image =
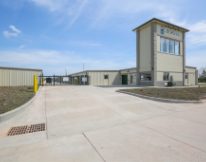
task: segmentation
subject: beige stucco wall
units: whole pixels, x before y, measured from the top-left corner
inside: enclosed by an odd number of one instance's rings
[[[180,42],[180,55],[183,55],[183,42]]]
[[[188,74],[187,86],[188,85],[192,85],[190,84],[195,85],[196,74],[195,71],[196,73],[196,68],[190,67],[186,67],[185,70],[186,70],[186,74]]]
[[[170,77],[173,76],[174,82],[177,81],[183,81],[183,73],[174,73],[170,72],[169,75],[169,80],[170,82]],[[163,81],[163,72],[157,72],[157,81]]]
[[[172,72],[168,74],[171,76],[173,76],[174,82],[179,81],[183,81],[183,73],[172,73]]]
[[[183,56],[168,54],[157,52],[157,71],[166,71],[164,72],[168,71],[169,73],[169,71],[173,72],[171,71],[179,72],[183,72]]]
[[[195,74],[191,73],[188,74],[188,80],[189,78],[188,82],[188,85],[195,85]]]
[[[149,23],[149,25],[141,29],[139,33],[140,37],[140,48],[139,53],[141,62],[140,60],[140,67],[139,71],[141,72],[146,71],[150,71],[151,69],[151,26]]]
[[[36,70],[37,71],[32,70],[16,69],[9,69],[0,68],[0,86],[33,86],[33,79],[34,75],[42,75],[42,71]],[[39,76],[38,78],[38,82],[40,82]]]
[[[187,72],[191,73],[195,73],[196,69],[197,68],[190,68],[186,67],[185,69],[187,74]]]
[[[109,85],[120,85],[121,83],[121,76],[119,72],[108,72],[104,71],[106,72],[88,72],[89,76],[89,80],[90,78],[89,83],[91,85],[104,85],[104,75],[108,75],[109,77]]]

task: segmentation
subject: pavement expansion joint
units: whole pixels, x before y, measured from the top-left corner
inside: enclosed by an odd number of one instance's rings
[[[45,131],[45,123],[40,123],[42,124],[25,125],[23,126],[11,127],[7,134],[7,136],[12,136],[25,134],[37,132],[41,131]]]

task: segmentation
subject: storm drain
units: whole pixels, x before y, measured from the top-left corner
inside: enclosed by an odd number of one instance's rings
[[[44,131],[45,131],[45,123],[40,123],[42,124],[37,124],[29,125],[21,126],[13,127],[8,131],[7,136],[12,136],[31,133],[35,132]]]

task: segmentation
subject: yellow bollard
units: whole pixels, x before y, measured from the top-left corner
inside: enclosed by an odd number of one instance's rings
[[[34,91],[36,94],[37,90],[37,75],[34,75]]]
[[[43,80],[43,86],[44,84],[44,78],[42,78]]]

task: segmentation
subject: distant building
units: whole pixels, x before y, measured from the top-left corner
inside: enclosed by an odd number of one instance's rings
[[[198,81],[198,73],[196,67],[186,66],[185,63],[186,56],[185,43],[185,33],[189,31],[189,30],[173,24],[161,20],[156,18],[150,20],[134,29],[132,30],[136,32],[136,68],[132,68],[119,70],[92,70],[84,71],[77,73],[69,75],[71,78],[72,84],[82,84],[81,80],[83,76],[87,76],[87,84],[92,85],[119,85],[123,84],[130,85],[140,85],[161,86],[165,86],[169,81],[173,80],[178,86],[185,85],[197,85]],[[78,78],[78,82],[74,79]]]

